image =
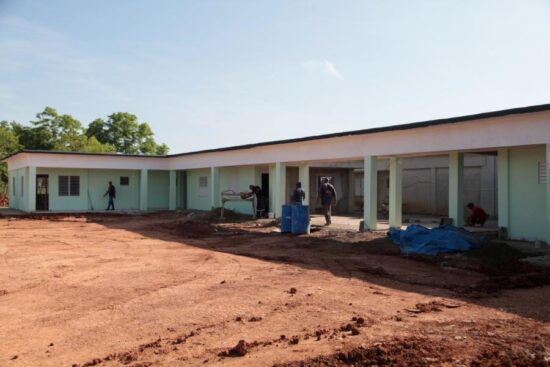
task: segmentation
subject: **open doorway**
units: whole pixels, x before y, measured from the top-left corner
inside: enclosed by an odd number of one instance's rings
[[[36,211],[49,211],[49,175],[36,175]]]

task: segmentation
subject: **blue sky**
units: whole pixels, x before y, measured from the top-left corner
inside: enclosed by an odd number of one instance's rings
[[[550,103],[550,1],[525,0],[339,1],[207,1],[122,1],[54,1],[0,0],[0,119],[29,121],[47,105],[74,116],[85,124],[116,111],[131,112],[152,125],[157,141],[168,143],[171,153],[379,126],[538,104]]]

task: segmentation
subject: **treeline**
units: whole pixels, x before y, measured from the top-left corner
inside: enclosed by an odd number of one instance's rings
[[[134,114],[123,112],[117,112],[110,115],[105,119],[98,118],[85,126],[73,116],[65,114],[59,114],[53,107],[47,107],[41,112],[36,115],[36,119],[25,124],[17,122],[0,121],[0,158],[16,152],[22,149],[45,150],[84,152],[137,154],[152,155],[166,155],[169,149],[166,144],[158,144],[154,139],[154,134],[148,123],[144,122],[140,123]],[[3,163],[0,167],[0,192],[4,192],[7,181],[6,167]]]

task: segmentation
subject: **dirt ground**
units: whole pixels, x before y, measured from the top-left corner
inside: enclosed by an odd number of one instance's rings
[[[495,243],[471,254],[433,257],[403,256],[383,234],[353,233],[325,227],[305,237],[278,234],[271,221],[219,223],[197,215],[164,213],[140,216],[56,216],[0,220],[0,366],[195,366],[199,365],[254,366],[546,366],[550,365],[550,276],[546,270],[517,261],[522,255],[502,244]]]

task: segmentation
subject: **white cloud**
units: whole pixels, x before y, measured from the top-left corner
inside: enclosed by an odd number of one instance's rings
[[[332,62],[328,60],[311,59],[302,63],[302,67],[309,70],[314,70],[321,71],[334,78],[343,79],[342,75],[336,67]]]

